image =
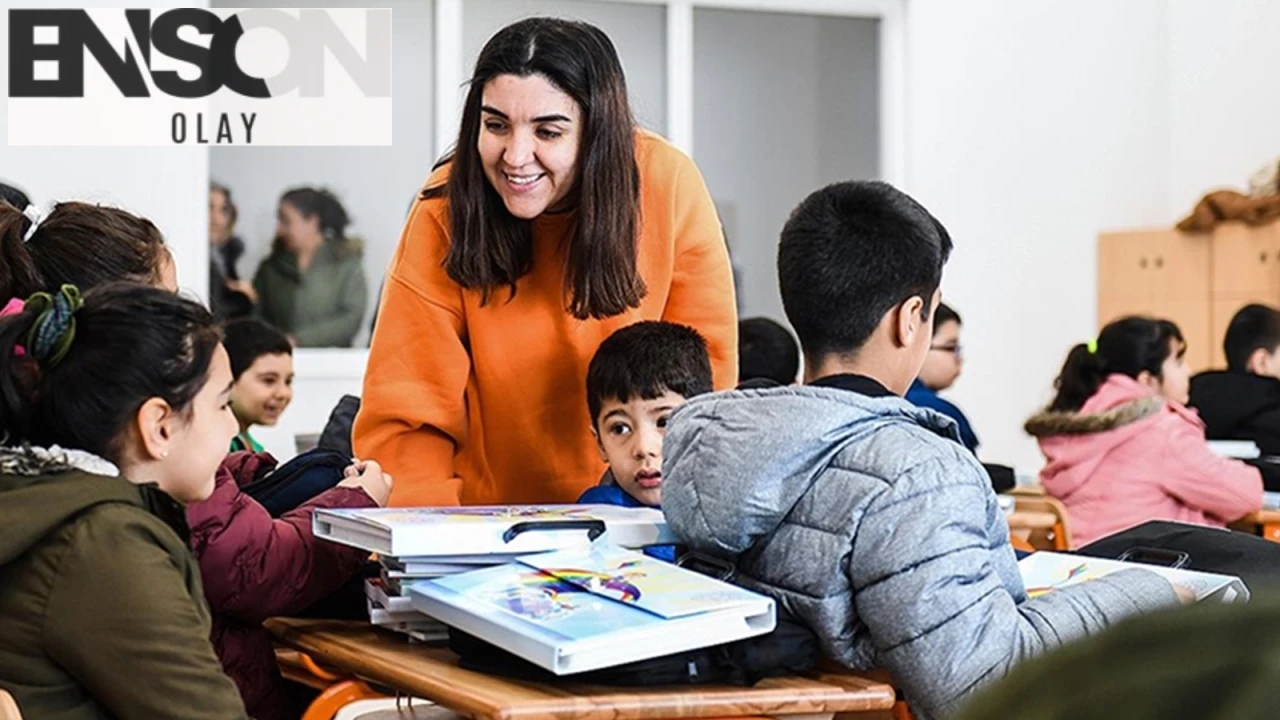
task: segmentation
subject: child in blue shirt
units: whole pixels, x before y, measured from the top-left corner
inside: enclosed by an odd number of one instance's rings
[[[932,341],[921,372],[906,394],[906,399],[916,406],[932,409],[955,420],[963,443],[970,451],[976,453],[979,441],[968,419],[958,406],[939,396],[939,392],[951,387],[961,374],[963,367],[962,347],[960,342],[961,318],[954,310],[945,304],[940,303],[934,316]]]
[[[648,321],[621,328],[600,344],[590,364],[587,379],[588,409],[592,418],[592,431],[601,458],[609,467],[598,486],[588,489],[577,501],[583,504],[606,504],[630,507],[661,507],[662,447],[668,418],[672,411],[688,398],[713,391],[712,374],[706,342],[694,329],[673,323]],[[657,546],[646,549],[648,555],[669,561],[675,561],[675,546]]]

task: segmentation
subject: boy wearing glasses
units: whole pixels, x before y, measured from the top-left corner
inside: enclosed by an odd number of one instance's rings
[[[979,442],[968,419],[956,405],[940,397],[938,393],[952,386],[961,374],[963,365],[960,332],[962,324],[960,316],[946,304],[940,304],[933,318],[933,333],[931,345],[920,373],[906,394],[906,399],[917,406],[929,408],[948,416],[957,422],[961,440],[968,449],[976,454]]]

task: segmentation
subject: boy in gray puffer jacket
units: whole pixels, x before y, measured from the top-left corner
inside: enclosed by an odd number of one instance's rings
[[[805,386],[719,393],[692,399],[673,413],[665,442],[663,507],[669,524],[691,548],[736,560],[740,584],[771,596],[818,634],[828,655],[854,669],[888,668],[920,720],[955,715],[975,689],[1002,676],[1021,660],[1068,641],[1103,630],[1124,617],[1178,603],[1181,593],[1153,572],[1130,570],[1029,600],[1009,542],[1009,529],[981,465],[960,443],[954,420],[902,400],[931,348],[931,315],[938,303],[942,270],[952,246],[945,228],[911,198],[883,183],[847,182],[817,191],[799,205],[783,229],[777,258],[782,300],[806,356]]]

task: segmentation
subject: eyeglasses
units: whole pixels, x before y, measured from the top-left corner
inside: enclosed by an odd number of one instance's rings
[[[929,350],[951,353],[955,355],[958,358],[962,357],[963,353],[963,349],[961,345],[957,344],[955,345],[931,346]]]

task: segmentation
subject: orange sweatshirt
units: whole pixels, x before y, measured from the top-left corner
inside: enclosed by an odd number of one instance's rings
[[[585,384],[588,365],[600,343],[616,329],[643,320],[663,320],[690,325],[707,338],[716,389],[734,387],[737,373],[736,311],[730,261],[714,205],[695,163],[660,137],[644,131],[637,133],[636,155],[641,177],[641,234],[638,244],[638,267],[649,291],[638,309],[604,320],[576,320],[565,310],[563,241],[570,216],[544,216],[534,220],[532,270],[518,281],[516,297],[500,288],[482,308],[480,290],[465,290],[447,276],[443,266],[449,241],[447,199],[419,200],[414,206],[388,273],[366,373],[362,406],[353,431],[357,457],[377,460],[394,478],[392,506],[574,502],[604,471],[591,434]],[[430,187],[445,181],[447,167],[427,180]]]

